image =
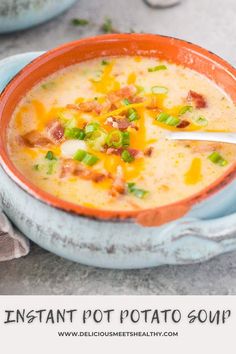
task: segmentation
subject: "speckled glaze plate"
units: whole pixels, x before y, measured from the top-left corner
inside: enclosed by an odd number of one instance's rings
[[[0,168],[0,205],[4,212],[27,237],[46,249],[66,258],[85,264],[102,267],[125,269],[150,267],[165,264],[187,264],[205,261],[217,255],[236,249],[236,185],[235,178],[215,193],[193,205],[185,215],[160,226],[144,227],[131,220],[100,220],[68,212],[44,202],[30,192],[16,180],[1,159],[2,168]],[[0,62],[0,92],[4,88],[12,77],[27,64],[43,53],[36,52],[23,54],[7,58]]]

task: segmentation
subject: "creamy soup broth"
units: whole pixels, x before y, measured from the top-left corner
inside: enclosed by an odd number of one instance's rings
[[[165,135],[170,131],[236,131],[236,107],[229,97],[216,85],[200,74],[187,68],[166,62],[161,62],[154,58],[134,57],[109,57],[91,60],[74,65],[59,71],[45,79],[27,93],[17,106],[10,122],[8,132],[8,150],[13,163],[28,180],[45,191],[59,198],[87,207],[112,210],[136,210],[165,205],[189,197],[207,187],[225,172],[235,160],[235,146],[228,144],[182,141],[169,141]]]

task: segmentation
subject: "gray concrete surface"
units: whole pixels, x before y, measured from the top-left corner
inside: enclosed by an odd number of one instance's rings
[[[207,48],[223,57],[236,66],[236,23],[235,19],[236,7],[236,0],[182,0],[182,5],[164,10],[153,10],[145,6],[141,0],[79,0],[77,4],[65,14],[50,22],[33,29],[18,33],[0,36],[0,59],[9,55],[27,51],[46,50],[59,45],[65,42],[99,33],[99,28],[106,15],[112,19],[115,27],[121,31],[129,31],[131,27],[137,32],[142,31],[170,35],[189,40]],[[117,271],[97,269],[79,265],[48,253],[37,246],[33,245],[30,255],[24,258],[0,264],[0,294],[98,294],[171,294],[217,294],[221,295],[236,294],[236,253],[224,255],[203,264],[187,266],[163,266],[158,268],[135,271]],[[71,27],[70,20],[75,17],[90,19],[90,25],[83,27]]]

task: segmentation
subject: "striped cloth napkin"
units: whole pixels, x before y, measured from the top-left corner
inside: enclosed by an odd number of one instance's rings
[[[5,214],[0,211],[0,262],[5,261],[24,256],[28,254],[30,249],[29,242],[18,230],[16,230],[5,215]]]

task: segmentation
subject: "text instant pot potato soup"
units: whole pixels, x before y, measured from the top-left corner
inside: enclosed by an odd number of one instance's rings
[[[109,57],[82,62],[57,72],[38,84],[19,103],[12,117],[8,131],[8,148],[12,161],[27,179],[45,191],[65,200],[87,207],[111,210],[137,210],[166,205],[188,197],[202,190],[220,177],[235,160],[236,152],[235,146],[228,144],[184,141],[168,141],[166,137],[169,130],[180,131],[236,131],[236,107],[223,91],[205,77],[192,70],[166,62],[161,62],[153,58],[135,57]]]

